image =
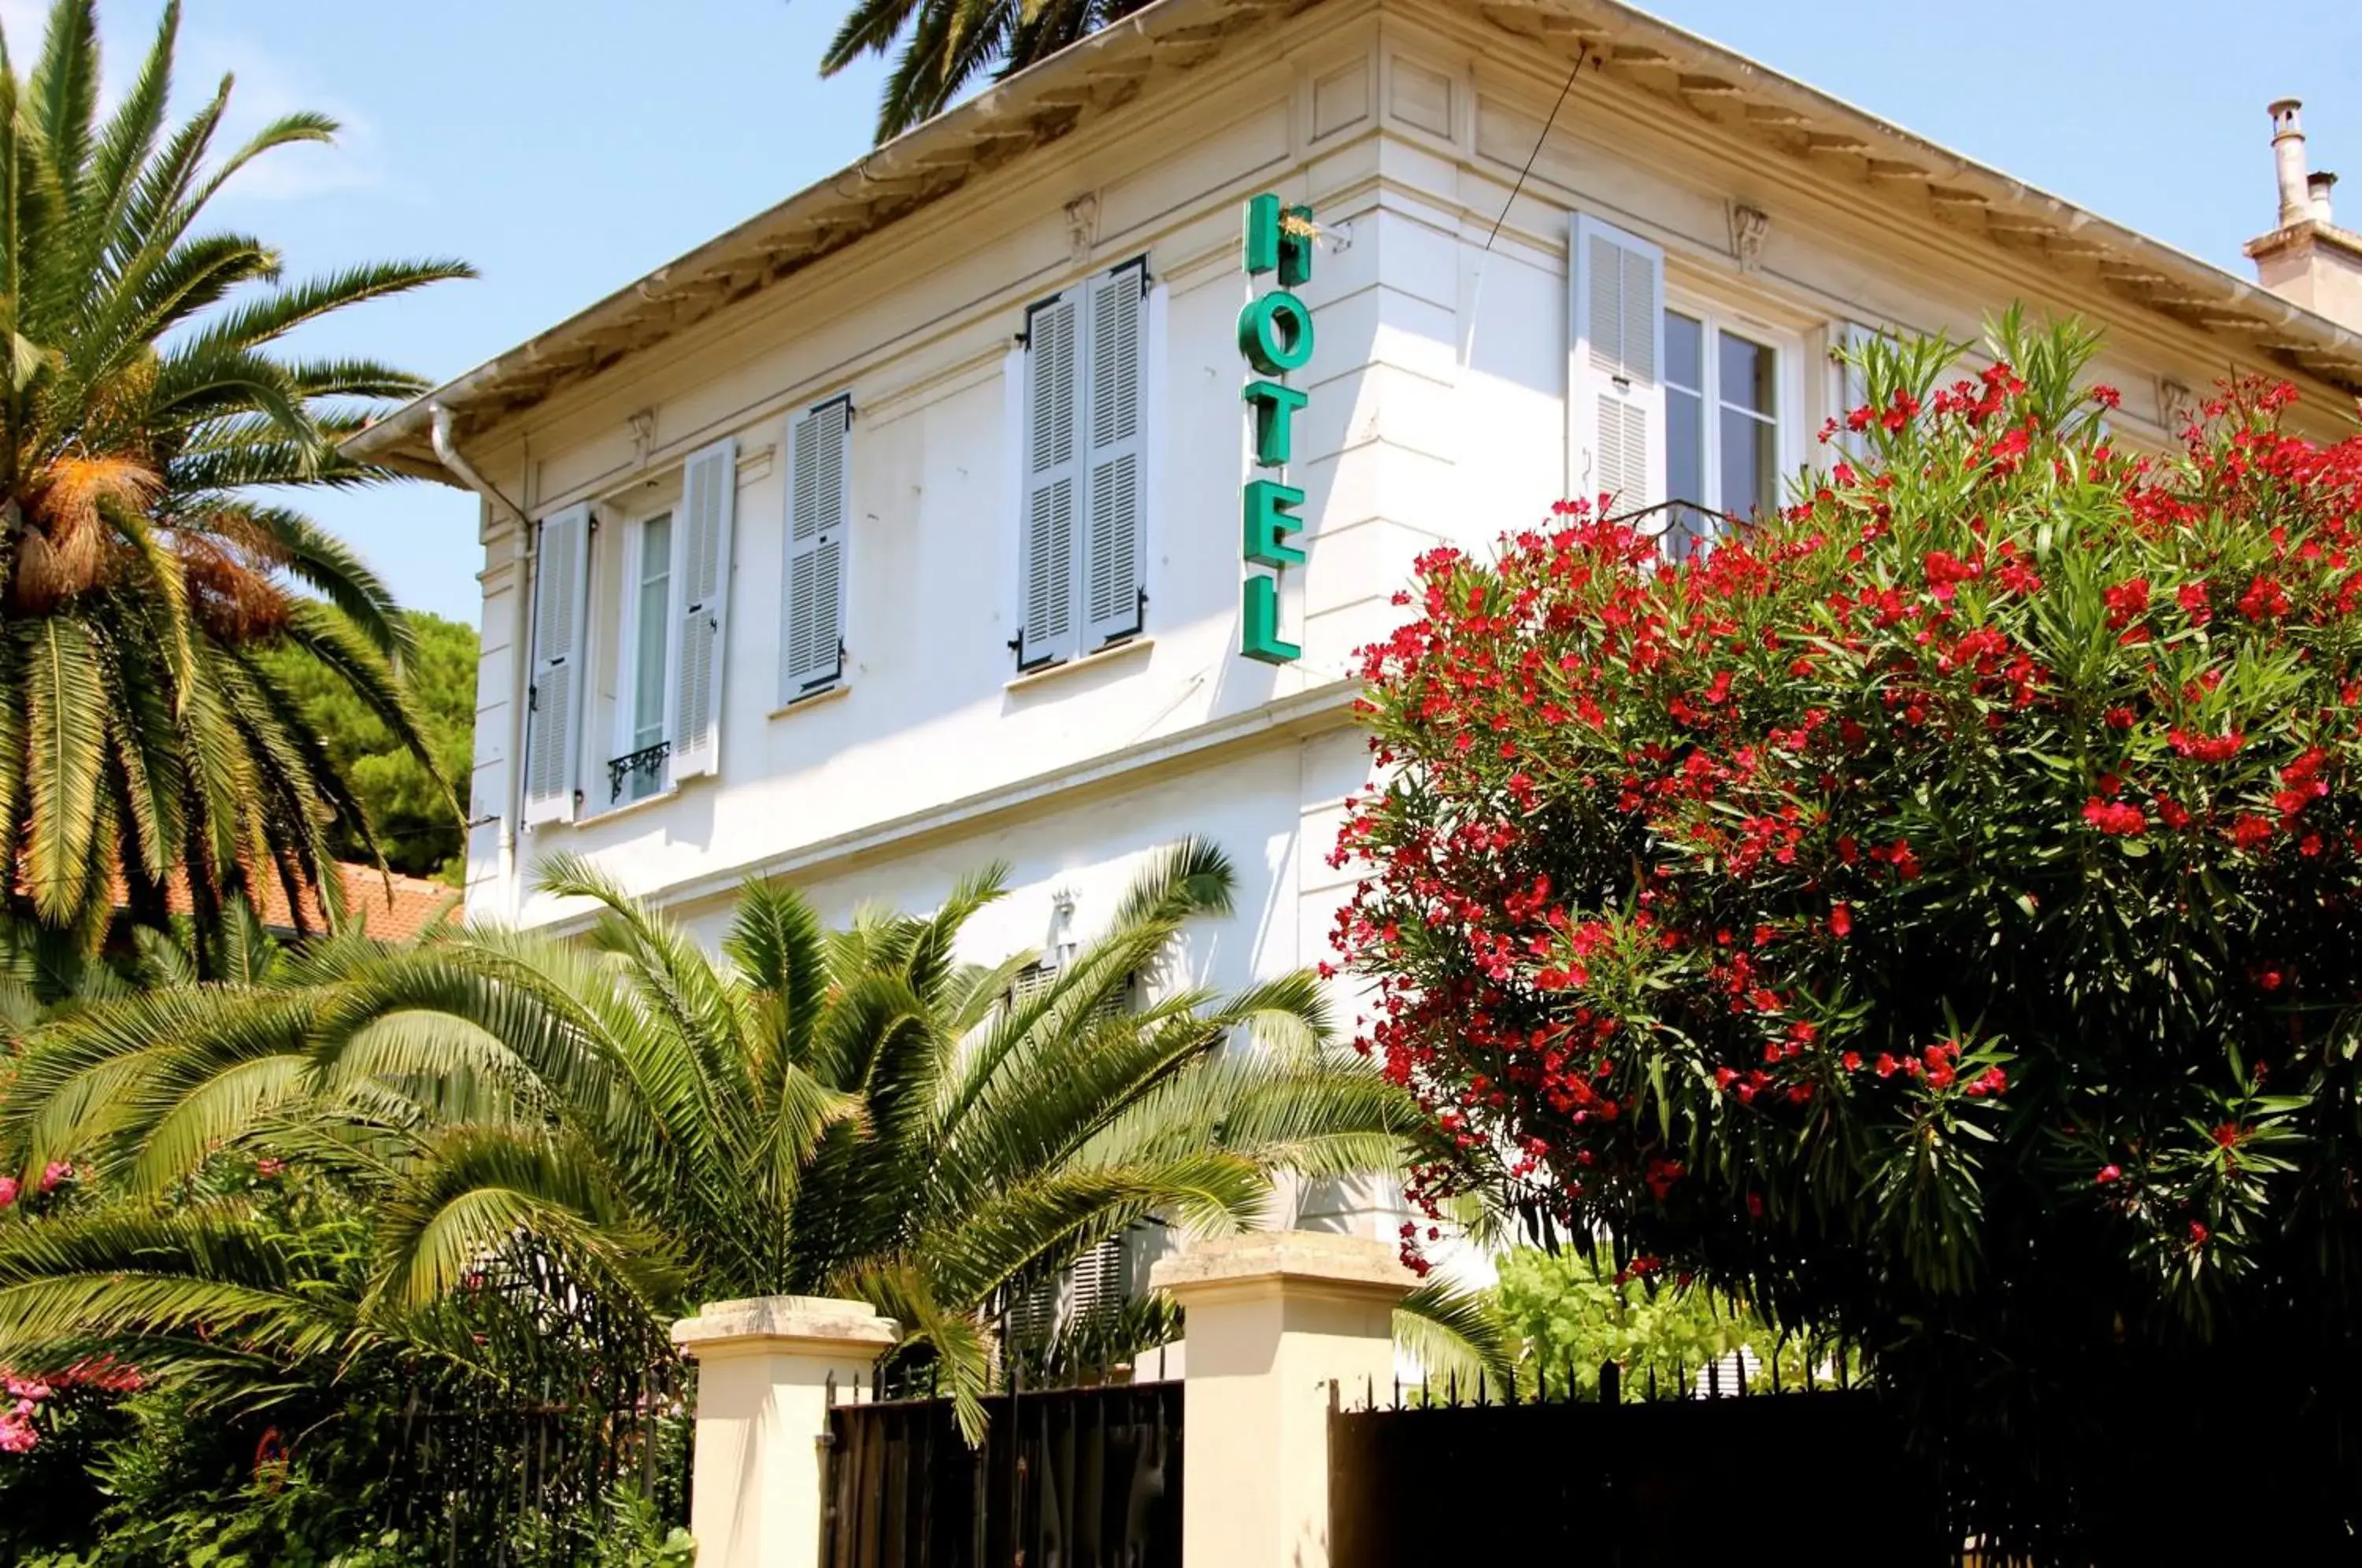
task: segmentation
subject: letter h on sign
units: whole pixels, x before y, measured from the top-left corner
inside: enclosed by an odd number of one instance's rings
[[[1251,278],[1275,273],[1278,287],[1250,301],[1240,315],[1237,337],[1241,352],[1259,377],[1245,387],[1242,396],[1253,414],[1254,462],[1260,468],[1283,469],[1291,461],[1293,417],[1308,404],[1308,394],[1275,379],[1305,367],[1314,351],[1314,328],[1310,311],[1290,290],[1309,281],[1312,269],[1312,213],[1308,207],[1283,209],[1277,195],[1266,193],[1251,199],[1244,217],[1243,268]],[[1304,491],[1275,478],[1248,480],[1242,491],[1242,553],[1249,563],[1275,569],[1305,562],[1305,552],[1287,538],[1300,529]],[[1242,582],[1242,654],[1264,662],[1281,665],[1300,657],[1300,646],[1280,640],[1277,580],[1256,572]]]

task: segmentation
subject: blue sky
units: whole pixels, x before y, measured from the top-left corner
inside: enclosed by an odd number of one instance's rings
[[[282,152],[232,183],[215,217],[280,246],[293,274],[388,255],[458,255],[484,276],[356,312],[304,346],[375,354],[441,380],[473,366],[850,160],[866,147],[880,67],[874,62],[822,83],[815,64],[842,12],[823,0],[414,0],[397,6],[292,0],[186,0],[181,72],[184,97],[235,70],[238,126],[301,106],[332,113],[348,127],[339,147]],[[2352,171],[2341,215],[2362,227],[2362,3],[2323,0],[2226,6],[2189,0],[1989,0],[1957,6],[1897,0],[1658,0],[1659,15],[2036,185],[2246,276],[2240,244],[2274,219],[2265,103],[2284,94],[2303,97],[2315,164]],[[407,485],[313,505],[374,562],[407,604],[473,622],[477,613],[472,501],[435,486]],[[128,74],[149,37],[161,0],[101,0],[111,78]],[[25,68],[40,30],[41,0],[0,0],[11,56]]]

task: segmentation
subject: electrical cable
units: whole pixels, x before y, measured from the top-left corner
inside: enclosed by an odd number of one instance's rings
[[[1473,344],[1481,306],[1484,258],[1489,254],[1543,147],[1583,68],[1591,59],[1589,44],[1582,45],[1568,76],[1491,230],[1476,263],[1472,283],[1468,324],[1459,357],[1460,369],[1466,369],[1473,356]]]
[[[1558,97],[1535,142],[1490,233],[1484,249],[1489,253],[1507,217],[1530,172],[1581,71],[1590,59],[1588,43],[1583,45]]]

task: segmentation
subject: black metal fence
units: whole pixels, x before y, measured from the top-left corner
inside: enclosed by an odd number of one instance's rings
[[[1178,1568],[1181,1562],[1182,1383],[1173,1381],[1043,1389],[1018,1387],[988,1397],[986,1437],[977,1447],[966,1442],[949,1397],[862,1400],[860,1388],[843,1391],[830,1412],[822,1568]]]
[[[1524,1384],[1449,1379],[1440,1389],[1334,1389],[1330,1419],[1330,1560],[1336,1568],[1421,1568],[1447,1562],[1528,1562],[1662,1568],[1763,1561],[1766,1542],[1784,1542],[1798,1562],[1904,1567],[1960,1563],[1959,1537],[1948,1537],[1939,1491],[1911,1460],[1874,1392],[1851,1385],[1848,1356],[1837,1352],[1766,1387],[1782,1359],[1760,1369],[1731,1357],[1662,1377],[1627,1378],[1611,1364],[1588,1377],[1573,1367],[1529,1371]]]
[[[693,1368],[666,1356],[611,1387],[546,1392],[542,1398],[485,1408],[442,1408],[415,1397],[404,1413],[389,1496],[390,1524],[432,1541],[446,1563],[512,1568],[550,1568],[593,1562],[600,1550],[600,1533],[624,1530],[617,1508],[637,1507],[654,1529],[688,1525],[693,1426]]]

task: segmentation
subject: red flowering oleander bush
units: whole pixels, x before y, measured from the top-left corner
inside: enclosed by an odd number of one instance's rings
[[[2362,437],[2323,447],[2285,432],[2288,388],[2231,386],[2173,458],[2135,458],[2108,436],[2114,392],[2081,383],[2094,341],[2074,326],[2030,332],[2010,318],[1997,329],[1992,369],[1959,380],[1952,343],[1873,346],[1862,363],[1872,401],[1844,422],[1857,452],[1784,512],[1674,563],[1630,527],[1573,503],[1485,560],[1440,548],[1418,562],[1412,620],[1366,653],[1364,709],[1381,782],[1352,805],[1336,856],[1363,874],[1337,933],[1346,966],[1375,982],[1363,1043],[1457,1135],[1466,1161],[1418,1175],[1426,1199],[1476,1186],[1541,1230],[1611,1245],[1627,1273],[1702,1279],[1792,1321],[1857,1335],[1942,1419],[2007,1424],[2033,1490],[2088,1527],[2108,1507],[2076,1446],[2184,1375],[2288,1379],[2274,1394],[2305,1405],[2355,1353],[2362,1151],[2355,1058],[2362,1025]]]

